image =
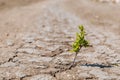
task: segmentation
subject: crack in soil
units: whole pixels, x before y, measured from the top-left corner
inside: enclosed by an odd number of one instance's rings
[[[26,75],[20,78],[20,80],[22,80],[27,77],[31,77],[33,75]]]
[[[76,67],[77,64],[73,65],[71,68],[71,65],[68,65],[66,68],[66,65],[64,65],[56,67],[54,68],[60,69],[54,72],[50,72],[49,74],[54,77],[57,78],[56,75],[57,73],[61,73],[72,69],[72,68]]]
[[[4,64],[8,62],[14,62],[13,59],[18,56],[16,55],[12,56],[14,57],[8,59],[8,60],[0,63],[0,65]]]
[[[16,54],[10,58],[6,61],[0,63],[0,65],[4,64],[8,62],[16,62],[12,60],[17,57],[17,52],[13,52]]]
[[[54,57],[62,53],[63,52],[64,52],[63,48],[57,48],[56,50],[52,51],[51,52],[51,53],[42,54],[41,56],[44,57]]]
[[[10,59],[6,62],[14,62],[13,59],[17,57],[16,53],[12,58],[8,58]]]

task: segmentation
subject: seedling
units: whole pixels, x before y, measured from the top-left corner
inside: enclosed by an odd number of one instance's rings
[[[89,43],[85,38],[86,33],[83,25],[80,25],[79,28],[80,32],[78,33],[77,31],[76,35],[76,39],[72,45],[72,48],[71,52],[75,52],[75,56],[73,61],[70,67],[71,68],[74,66],[76,58],[78,53],[81,49],[83,47],[88,47],[89,45]]]

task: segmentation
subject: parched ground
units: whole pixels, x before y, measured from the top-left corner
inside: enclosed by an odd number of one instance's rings
[[[0,80],[120,80],[120,5],[119,0],[115,0],[118,2],[107,0],[0,0]],[[90,44],[94,47],[82,48],[76,59],[76,65],[72,69],[68,69],[68,68],[73,60],[75,54],[69,52],[72,43],[75,39],[75,35],[78,30],[78,25],[84,25],[88,35],[86,37],[90,42]]]

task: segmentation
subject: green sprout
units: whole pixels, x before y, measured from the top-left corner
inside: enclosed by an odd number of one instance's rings
[[[83,25],[80,25],[79,28],[80,32],[78,33],[77,31],[76,35],[76,39],[72,45],[72,49],[71,52],[75,52],[75,56],[72,64],[70,67],[71,68],[74,66],[76,58],[78,53],[81,49],[83,47],[88,47],[89,45],[89,43],[85,38],[86,33]]]

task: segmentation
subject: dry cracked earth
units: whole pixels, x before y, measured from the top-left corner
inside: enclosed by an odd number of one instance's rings
[[[104,0],[0,0],[0,80],[120,80],[120,5],[119,0]],[[69,52],[72,43],[75,39],[75,35],[78,30],[78,25],[84,25],[87,33],[86,37],[89,41],[92,46],[87,48],[82,48],[77,57],[76,61],[76,65],[70,69],[68,68],[73,60],[75,54]]]

